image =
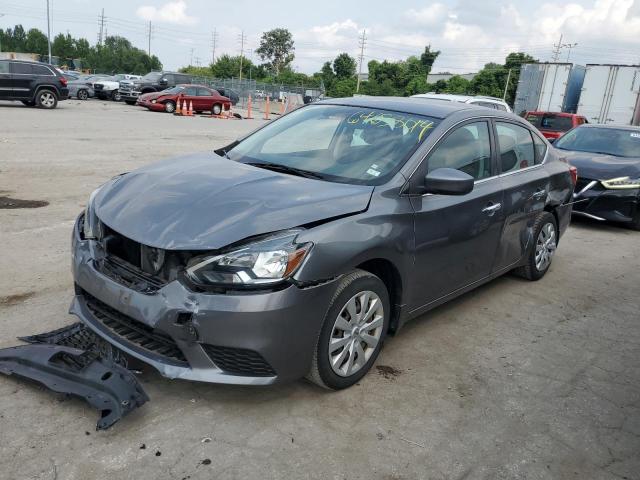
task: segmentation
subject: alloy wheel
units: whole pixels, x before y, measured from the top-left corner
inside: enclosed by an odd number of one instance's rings
[[[85,90],[83,89],[79,91],[77,95],[79,100],[87,100],[88,96],[88,92]]]
[[[343,377],[351,376],[362,369],[375,351],[381,339],[384,322],[384,308],[380,298],[374,291],[363,291],[355,295],[344,305],[335,321],[329,343],[328,354],[331,367],[336,374]]]
[[[547,269],[556,250],[556,235],[555,226],[551,223],[546,223],[541,229],[536,242],[535,261],[536,269],[539,271],[543,271]]]
[[[47,108],[51,108],[55,103],[55,99],[52,93],[48,92],[43,92],[41,95],[40,99],[40,103],[43,107]]]

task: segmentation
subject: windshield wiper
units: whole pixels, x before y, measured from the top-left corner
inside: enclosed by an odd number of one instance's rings
[[[274,171],[282,173],[290,174],[298,176],[307,178],[320,179],[325,179],[324,175],[317,173],[280,164],[268,162],[248,162],[245,164]]]

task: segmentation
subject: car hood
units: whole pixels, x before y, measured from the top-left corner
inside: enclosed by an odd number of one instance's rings
[[[618,157],[610,155],[583,152],[558,150],[562,156],[566,158],[569,163],[577,168],[579,177],[597,180],[605,180],[627,176],[634,178],[640,177],[640,157]]]
[[[213,153],[204,153],[161,162],[115,178],[104,186],[94,198],[96,213],[102,222],[119,233],[140,243],[158,248],[181,250],[201,250],[218,249],[246,238],[366,210],[374,187],[335,183],[283,174],[221,158]]]
[[[147,93],[140,95],[140,99],[143,100],[148,100],[148,101],[159,98],[159,97],[164,96],[164,94],[160,92],[149,92],[151,93]]]
[[[104,87],[108,87],[111,89],[115,89],[119,88],[119,82],[115,81],[98,81],[94,83],[94,85],[99,84],[103,85]]]

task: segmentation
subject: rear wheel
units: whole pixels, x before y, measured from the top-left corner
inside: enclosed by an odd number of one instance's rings
[[[49,90],[40,90],[36,95],[36,105],[41,108],[48,109],[54,109],[57,105],[58,102],[57,95],[53,92]]]
[[[342,278],[326,313],[314,352],[312,366],[307,378],[321,387],[335,390],[349,387],[359,381],[369,370],[375,361],[383,344],[389,324],[390,304],[388,292],[383,282],[376,276],[361,270],[356,270]]]
[[[167,101],[164,105],[164,108],[165,112],[170,113],[174,113],[176,109],[176,105],[175,102],[171,101]]]
[[[514,273],[529,280],[535,281],[541,279],[546,273],[550,266],[557,247],[558,237],[556,219],[550,212],[542,212],[536,219],[533,226],[533,230],[535,242],[527,260],[527,264],[514,270]]]
[[[222,111],[222,105],[217,103],[212,106],[212,110],[211,110],[213,115],[220,115]]]
[[[639,205],[636,209],[636,213],[635,213],[633,221],[628,224],[629,227],[634,230],[640,231],[640,207]]]
[[[77,96],[78,100],[87,100],[88,98],[88,91],[85,89],[81,89],[77,92]]]

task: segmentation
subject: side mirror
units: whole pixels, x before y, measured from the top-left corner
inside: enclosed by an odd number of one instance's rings
[[[427,174],[425,178],[424,187],[425,193],[439,194],[444,195],[464,195],[470,193],[473,189],[475,179],[470,175],[459,170],[448,168],[438,168]]]
[[[162,78],[161,80],[160,78],[159,84],[162,85],[167,85],[168,82],[166,78]]]

